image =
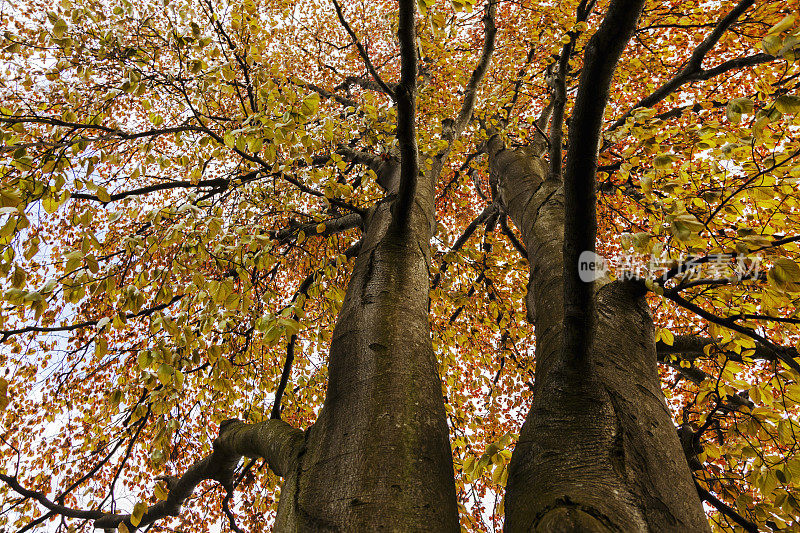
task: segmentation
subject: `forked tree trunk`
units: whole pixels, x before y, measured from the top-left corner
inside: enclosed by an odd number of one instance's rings
[[[707,531],[709,527],[662,392],[657,371],[653,325],[644,297],[635,284],[622,282],[600,283],[595,295],[595,328],[588,359],[568,364],[562,354],[564,199],[559,181],[545,179],[546,170],[541,159],[520,150],[505,150],[497,136],[489,141],[491,178],[497,182],[500,200],[521,232],[530,258],[530,280],[527,303],[536,336],[536,374],[533,403],[522,429],[510,463],[506,499],[505,531]]]
[[[365,222],[362,244],[334,331],[328,364],[328,391],[317,421],[304,435],[304,441],[286,475],[281,494],[275,530],[281,532],[308,531],[459,531],[451,451],[440,379],[430,336],[428,316],[429,280],[429,242],[433,211],[431,183],[421,179],[410,221],[402,231],[392,223],[390,200],[377,205]]]

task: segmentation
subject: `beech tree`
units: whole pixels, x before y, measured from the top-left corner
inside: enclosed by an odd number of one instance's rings
[[[798,293],[800,23],[795,4],[770,0],[729,2],[393,0],[154,1],[30,0],[22,6],[4,5],[0,102],[0,270],[2,281],[0,409],[0,531],[494,531],[788,531],[800,527]]]

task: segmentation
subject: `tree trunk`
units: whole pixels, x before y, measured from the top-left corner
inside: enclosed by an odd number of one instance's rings
[[[536,328],[536,375],[532,408],[523,426],[509,468],[505,507],[505,527],[507,531],[709,531],[708,525],[683,452],[660,387],[655,350],[653,325],[644,296],[636,283],[598,281],[594,299],[594,332],[588,359],[573,358],[567,363],[562,353],[563,331],[563,239],[564,217],[563,194],[560,181],[545,178],[546,168],[541,159],[521,150],[506,150],[497,136],[489,141],[491,176],[498,187],[499,199],[523,235],[531,268],[527,299],[528,313]]]
[[[333,335],[328,364],[329,381],[326,399],[315,424],[305,432],[303,445],[297,450],[294,468],[286,475],[279,504],[276,531],[459,531],[451,451],[440,379],[430,337],[428,317],[429,285],[429,242],[433,208],[431,181],[421,179],[411,216],[404,228],[392,222],[392,199],[382,202],[367,216],[362,244]]]

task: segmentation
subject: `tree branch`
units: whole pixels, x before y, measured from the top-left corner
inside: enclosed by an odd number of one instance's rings
[[[224,190],[228,188],[233,180],[226,178],[214,178],[216,179],[202,180],[195,183],[187,180],[164,182],[109,195],[110,199],[106,201],[101,200],[98,196],[90,194],[80,193],[70,193],[71,198],[87,200],[100,202],[106,204],[126,198],[130,196],[137,196],[159,191],[177,188],[201,188],[210,187],[214,189]],[[262,171],[254,171],[237,178],[243,183],[253,181],[259,177]]]
[[[468,240],[481,223],[482,223],[498,212],[498,208],[497,204],[491,204],[484,209],[467,227],[459,238],[458,238],[449,251],[451,253],[459,250]],[[431,289],[436,288],[440,283],[442,274],[446,272],[449,266],[449,263],[444,263],[439,271],[435,276],[431,284]]]
[[[557,70],[548,81],[552,96],[550,101],[552,105],[552,120],[550,128],[549,145],[550,175],[556,178],[560,178],[562,173],[562,148],[564,113],[566,102],[566,74],[569,62],[569,57],[572,53],[574,42],[574,35],[563,48],[557,64]]]
[[[350,36],[365,64],[368,70],[379,87],[382,91],[393,99],[396,98],[395,93],[381,78],[371,61],[366,51],[360,42],[357,36],[344,17],[340,4],[337,0],[332,0],[338,17],[340,22]]]
[[[372,170],[379,175],[385,164],[385,160],[379,156],[372,154],[356,150],[346,146],[341,146],[336,149],[336,153],[340,155],[345,159],[353,163],[363,165]]]
[[[308,83],[297,80],[293,83],[298,86],[318,93],[321,97],[334,100],[341,105],[345,107],[351,107],[358,108],[358,102],[344,97],[335,93],[336,92],[329,91],[319,86],[312,83]]]
[[[451,147],[453,141],[459,137],[466,127],[472,116],[479,86],[485,75],[490,63],[495,47],[497,29],[495,24],[496,0],[488,0],[483,19],[485,31],[482,53],[477,65],[473,71],[469,81],[464,90],[464,97],[461,108],[453,126],[443,137],[449,142],[447,152]]]
[[[589,347],[594,283],[580,280],[578,260],[582,251],[594,252],[596,236],[596,185],[597,153],[604,110],[607,104],[612,76],[623,51],[635,28],[645,0],[612,0],[604,20],[587,45],[569,130],[569,138],[564,177],[565,230],[564,241],[564,353],[567,358],[582,360]]]
[[[0,481],[4,482],[13,490],[25,498],[31,498],[37,501],[51,512],[62,516],[74,518],[94,520],[106,515],[102,511],[96,510],[82,510],[70,508],[56,503],[48,499],[43,493],[26,488],[21,485],[16,477],[4,474],[0,474]]]
[[[523,258],[528,259],[528,255],[527,251],[525,247],[519,240],[508,225],[508,217],[506,213],[503,213],[500,218],[499,222],[500,222],[501,231],[505,234],[514,247],[520,254]]]
[[[719,212],[723,207],[737,195],[749,186],[754,181],[760,177],[790,162],[797,157],[800,156],[800,148],[799,148],[781,161],[773,163],[770,167],[764,169],[749,177],[738,187],[725,198],[720,203],[708,216],[704,224],[707,225]]]
[[[31,123],[65,127],[75,130],[87,130],[100,131],[114,137],[126,140],[133,140],[148,137],[187,131],[203,132],[202,128],[186,124],[182,125],[156,129],[152,129],[134,133],[127,132],[107,126],[96,124],[87,124],[70,122],[54,117],[24,116],[10,116],[0,114],[0,123],[11,124],[26,124]]]
[[[634,109],[642,107],[650,108],[687,83],[691,81],[705,80],[733,69],[769,61],[775,58],[766,54],[758,54],[754,56],[728,61],[710,70],[702,70],[702,63],[705,56],[718,42],[722,36],[739,17],[753,4],[755,0],[741,0],[728,14],[719,21],[714,29],[693,51],[686,65],[680,72],[649,95],[638,102],[627,112],[610,126],[608,131],[614,130],[624,124],[627,118],[631,116]]]
[[[556,70],[548,81],[552,95],[549,105],[552,115],[552,120],[549,139],[545,136],[549,146],[550,176],[560,179],[562,172],[562,146],[564,114],[567,98],[566,78],[569,70],[569,62],[575,51],[575,44],[580,33],[575,30],[568,32],[569,41],[562,48],[556,64]],[[594,6],[594,0],[590,4],[583,0],[576,9],[576,23],[585,22],[588,18]],[[543,130],[547,119],[541,122],[537,120],[537,128]],[[540,119],[548,115],[543,111]]]
[[[759,530],[757,525],[747,520],[739,514],[732,508],[714,496],[707,490],[703,488],[696,482],[695,483],[696,488],[701,500],[705,501],[722,513],[744,528],[749,533],[758,533]]]
[[[83,328],[96,326],[100,319],[96,319],[77,323],[65,326],[55,326],[51,327],[35,326],[29,326],[22,328],[11,330],[0,330],[0,343],[5,342],[9,336],[25,333],[34,332],[40,332],[47,333],[72,331]],[[137,313],[127,313],[125,316],[126,319],[136,318],[148,315],[167,308],[184,297],[186,295],[174,296],[169,302],[157,305],[151,308],[141,310]]]
[[[89,517],[95,519],[94,528],[117,528],[123,521],[131,532],[167,516],[177,516],[183,503],[189,498],[198,484],[205,480],[216,480],[224,485],[229,483],[235,468],[242,456],[253,458],[264,458],[276,475],[283,477],[289,473],[303,444],[303,432],[280,420],[269,420],[256,424],[246,424],[238,420],[225,420],[220,426],[220,435],[214,442],[214,449],[211,455],[193,464],[170,488],[167,499],[150,506],[145,512],[139,524],[135,527],[130,523],[131,515],[109,514],[101,513],[102,517]]]
[[[455,120],[447,118],[442,123],[442,138],[448,144],[435,156],[431,170],[431,179],[438,180],[447,158],[451,152],[455,141],[463,133],[473,116],[478,89],[488,69],[495,47],[497,30],[495,24],[496,6],[497,0],[487,0],[483,18],[484,28],[484,40],[482,52],[477,64],[464,91],[464,96],[460,110]],[[469,160],[474,156],[470,155],[462,168],[456,172],[456,178],[462,170],[469,167]],[[476,187],[478,194],[482,196],[480,187]]]
[[[300,231],[311,236],[324,237],[342,232],[353,228],[360,227],[363,221],[361,216],[356,213],[350,213],[345,215],[320,222],[314,222],[303,224],[298,224],[272,232],[272,238],[277,240],[283,243],[289,240]],[[324,224],[325,228],[321,233],[317,229],[320,224]]]
[[[365,78],[358,76],[347,76],[342,83],[337,86],[336,89],[346,88],[353,85],[360,87],[363,89],[382,92],[385,92],[382,86],[372,79]],[[393,94],[397,84],[391,83],[387,83],[386,85]]]
[[[287,346],[287,352],[278,386],[277,386],[270,417],[273,419],[280,419],[282,409],[281,404],[282,398],[289,380],[294,359],[297,335],[292,335]],[[312,284],[317,275],[321,275],[324,269],[318,269],[306,277],[291,300],[293,304],[300,295],[307,295]],[[357,255],[360,250],[362,241],[359,240],[348,248],[344,253],[345,257],[351,258]],[[294,320],[300,320],[296,313],[292,316]]]
[[[793,353],[786,349],[773,343],[766,338],[750,328],[736,324],[734,320],[719,317],[707,311],[698,305],[688,301],[682,297],[676,294],[665,294],[665,297],[671,300],[681,307],[691,311],[709,322],[719,325],[742,334],[754,340],[764,348],[774,354],[774,357],[782,361],[791,368],[800,374],[800,364],[794,358],[797,354],[795,349]]]
[[[399,143],[401,167],[398,197],[393,221],[403,228],[408,220],[416,194],[419,170],[419,160],[415,126],[416,112],[416,93],[417,55],[415,24],[415,15],[416,3],[412,0],[399,0],[399,19],[398,34],[401,61],[400,82],[396,90],[397,112],[397,138]]]
[[[656,342],[656,351],[659,360],[664,360],[666,355],[677,354],[688,355],[683,359],[693,360],[701,355],[705,354],[704,348],[709,345],[713,345],[718,342],[714,339],[702,337],[697,335],[678,335],[674,337],[673,345],[668,345],[662,341]],[[759,344],[758,343],[750,357],[770,361],[774,361],[777,359],[775,350]],[[789,352],[796,350],[792,347],[777,347],[782,350]],[[740,356],[731,358],[735,360],[741,360]]]
[[[281,376],[278,387],[277,387],[270,417],[272,419],[280,419],[282,407],[281,406],[282,397],[288,382],[291,373],[291,369],[293,364],[297,338],[297,334],[293,334],[290,339],[287,345],[287,351]]]
[[[697,71],[702,68],[701,64],[705,56],[719,41],[723,35],[728,29],[749,7],[753,5],[755,0],[741,0],[726,16],[721,19],[717,25],[707,37],[696,47],[691,56],[684,71]]]
[[[720,64],[715,67],[701,71],[693,75],[691,81],[704,81],[715,77],[726,72],[740,68],[757,65],[773,61],[775,57],[765,53],[760,53],[740,58],[731,59]]]

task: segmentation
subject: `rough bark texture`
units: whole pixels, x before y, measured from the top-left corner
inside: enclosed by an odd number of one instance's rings
[[[543,179],[547,168],[539,158],[521,150],[505,150],[497,136],[489,141],[490,167],[503,206],[522,233],[530,261],[531,277],[527,299],[529,314],[535,325],[537,348],[536,375],[533,404],[522,430],[510,464],[505,506],[507,531],[705,531],[709,528],[659,384],[652,322],[645,300],[633,284],[600,282],[594,298],[595,334],[585,361],[562,356],[563,278],[563,195],[560,181]]]
[[[431,343],[428,319],[429,245],[432,211],[431,183],[420,178],[414,207],[404,229],[392,223],[392,200],[381,202],[367,218],[362,245],[334,332],[328,365],[329,381],[326,399],[316,423],[308,430],[294,470],[284,478],[275,531],[459,531],[449,436],[438,370]]]

